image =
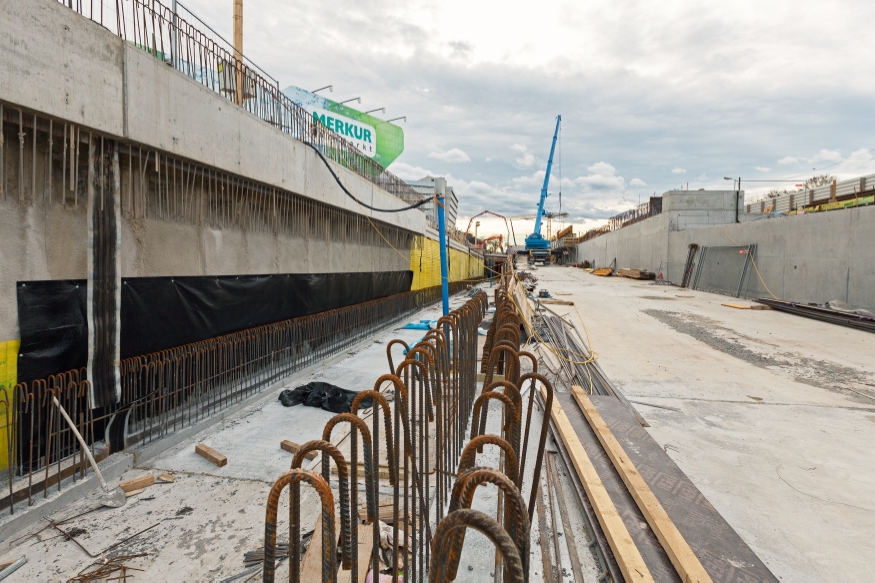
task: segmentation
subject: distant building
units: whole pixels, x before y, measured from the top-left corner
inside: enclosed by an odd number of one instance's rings
[[[450,228],[455,228],[457,215],[458,203],[458,199],[452,187],[453,186],[447,185],[446,192],[446,201],[445,205],[446,223]],[[435,193],[434,176],[427,176],[415,181],[406,183],[416,191],[416,192],[425,196],[433,197]],[[426,214],[430,224],[436,227],[438,222],[437,211],[436,207],[433,201],[420,207]]]

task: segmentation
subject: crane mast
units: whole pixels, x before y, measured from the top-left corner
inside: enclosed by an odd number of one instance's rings
[[[535,220],[534,232],[526,238],[526,251],[528,252],[530,262],[534,262],[541,261],[545,263],[549,262],[550,252],[550,242],[541,235],[541,227],[544,214],[545,201],[548,195],[548,187],[556,144],[562,116],[558,114],[545,175],[543,186],[541,191],[537,214]]]

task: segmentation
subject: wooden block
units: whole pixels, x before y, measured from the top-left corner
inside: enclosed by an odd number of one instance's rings
[[[653,582],[653,578],[597,472],[558,400],[553,400],[551,415],[596,515],[613,552],[622,573],[628,582]],[[541,386],[542,397],[546,400],[546,390]]]
[[[139,494],[145,491],[142,489],[143,488],[129,491],[124,492],[126,497],[131,497]]]
[[[293,454],[297,453],[301,446],[294,442],[287,440],[283,440],[280,445],[281,449]],[[314,451],[310,451],[304,456],[306,460],[310,461],[316,458],[319,452]]]
[[[141,490],[154,484],[154,475],[150,473],[140,477],[120,483],[121,489],[127,493],[136,490]]]
[[[159,480],[166,483],[170,483],[175,482],[175,477],[167,473],[163,473],[156,477]]]
[[[222,467],[227,464],[227,458],[223,455],[211,448],[203,444],[197,444],[195,448],[195,452],[217,466]]]
[[[584,390],[577,386],[572,386],[572,394],[633,498],[683,581],[694,583],[707,583],[713,581],[692,550],[634,465],[601,416]]]
[[[568,306],[572,306],[575,304],[571,301],[556,299],[551,299],[547,298],[547,299],[538,298],[538,301],[543,304],[551,304]]]

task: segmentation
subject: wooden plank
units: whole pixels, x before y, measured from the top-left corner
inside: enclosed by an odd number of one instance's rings
[[[157,476],[157,479],[161,481],[166,483],[170,483],[175,482],[175,477],[167,473],[162,473]]]
[[[312,540],[302,560],[300,581],[308,582],[313,581],[322,581],[322,516],[320,512],[317,518]],[[341,530],[339,513],[335,515],[335,541],[339,540]]]
[[[597,472],[565,413],[559,401],[554,399],[551,415],[595,513],[613,552],[618,565],[626,581],[643,582],[653,582],[653,578]],[[545,389],[541,387],[542,396],[546,399]]]
[[[203,444],[197,444],[195,448],[195,452],[217,466],[222,467],[227,464],[227,458],[215,450]]]
[[[765,305],[752,305],[732,303],[723,303],[722,306],[729,307],[737,309],[758,310],[768,310],[772,309],[771,306]]]
[[[584,390],[577,386],[571,386],[572,394],[633,498],[683,581],[687,583],[707,583],[713,581],[705,569],[636,468],[601,416]]]
[[[127,497],[131,497],[139,494],[146,491],[142,488],[138,489],[125,492],[125,496]]]
[[[358,532],[358,566],[357,583],[365,583],[368,574],[373,546],[373,527],[370,525],[359,525]],[[338,574],[337,583],[352,583],[351,570],[344,570],[341,568]]]
[[[287,440],[283,440],[280,444],[281,449],[293,454],[297,453],[301,446],[294,442]],[[310,451],[304,456],[306,460],[311,461],[317,457],[318,452],[314,451]]]
[[[476,382],[481,382],[479,383],[485,382],[486,373],[477,373]],[[505,375],[493,374],[492,378],[494,382],[501,381],[505,380]]]
[[[551,304],[569,306],[573,306],[574,304],[573,302],[565,300],[544,298],[539,298],[536,300],[543,304]]]
[[[118,484],[125,493],[129,493],[136,490],[141,490],[154,484],[154,475],[151,473]]]

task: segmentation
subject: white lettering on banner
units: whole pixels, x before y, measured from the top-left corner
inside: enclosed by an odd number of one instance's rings
[[[308,109],[315,119],[328,128],[336,133],[356,147],[361,152],[369,157],[373,157],[376,153],[376,132],[374,127],[327,110],[312,107]]]

